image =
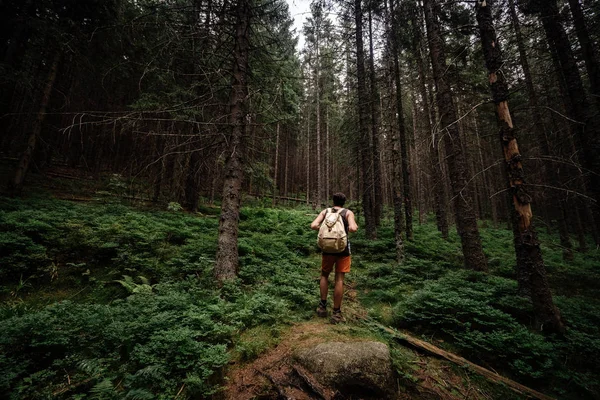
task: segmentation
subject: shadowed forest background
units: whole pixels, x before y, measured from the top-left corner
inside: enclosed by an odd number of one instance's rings
[[[410,398],[429,398],[420,381],[423,372],[411,354],[375,325],[409,332],[553,397],[571,399],[600,398],[600,294],[600,60],[600,3],[588,0],[514,0],[437,2],[433,0],[314,0],[302,31],[306,42],[301,50],[284,0],[3,0],[0,9],[0,399],[76,398],[80,399],[223,398],[230,368],[256,359],[276,345],[290,326],[311,320],[318,300],[319,254],[310,223],[336,192],[344,192],[361,230],[352,236],[353,264],[348,279],[348,326],[337,331],[353,337],[375,337],[390,344],[400,385]],[[477,382],[481,398],[526,398],[484,382]],[[443,398],[468,398],[459,389]],[[265,388],[264,398],[278,398],[273,388]]]

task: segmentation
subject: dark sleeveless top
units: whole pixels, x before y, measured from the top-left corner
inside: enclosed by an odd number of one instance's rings
[[[329,253],[323,252],[322,254],[326,255],[347,256],[351,254],[351,248],[350,243],[349,236],[348,236],[347,245],[343,252],[337,253]],[[348,209],[344,208],[342,212],[339,214],[341,215],[344,226],[345,231],[347,235],[349,234],[349,227],[346,215],[348,210]],[[332,211],[332,213],[336,213],[340,210],[335,208],[331,207]]]

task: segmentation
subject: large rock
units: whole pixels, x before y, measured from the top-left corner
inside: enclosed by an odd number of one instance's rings
[[[321,344],[306,350],[299,351],[296,356],[299,363],[312,373],[314,377],[324,385],[332,387],[339,390],[341,394],[355,398],[372,399],[392,398],[396,392],[395,374],[393,369],[388,346],[379,342],[355,342],[349,343],[331,342]]]

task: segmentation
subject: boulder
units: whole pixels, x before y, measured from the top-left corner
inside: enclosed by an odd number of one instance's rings
[[[341,394],[352,398],[371,399],[377,399],[394,398],[396,391],[396,381],[388,346],[380,342],[366,341],[349,343],[337,342],[321,343],[311,348],[299,351],[296,355],[298,362],[308,370],[322,384],[337,389]]]

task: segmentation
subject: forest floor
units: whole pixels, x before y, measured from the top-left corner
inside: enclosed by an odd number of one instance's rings
[[[514,255],[511,230],[480,220],[481,237],[491,272],[484,274],[463,269],[459,236],[453,231],[448,240],[442,239],[433,222],[414,223],[415,240],[405,242],[406,260],[401,266],[394,262],[392,214],[387,210],[376,240],[367,240],[362,230],[352,236],[353,254],[352,271],[347,277],[343,311],[348,322],[336,326],[314,315],[318,300],[319,256],[315,244],[315,233],[308,228],[316,212],[301,205],[272,208],[270,200],[246,198],[240,214],[239,249],[240,271],[237,279],[217,288],[212,275],[220,207],[202,203],[197,213],[184,212],[178,204],[153,204],[140,192],[131,192],[117,175],[88,185],[74,177],[30,176],[30,183],[43,188],[18,199],[0,197],[0,392],[8,399],[135,398],[281,398],[282,392],[301,385],[292,355],[299,348],[325,342],[374,340],[388,344],[401,398],[426,399],[519,399],[529,397],[508,389],[507,383],[496,383],[501,375],[560,399],[595,399],[600,395],[600,269],[600,252],[589,239],[588,252],[576,252],[572,261],[564,261],[557,234],[539,232],[554,299],[568,327],[565,336],[545,335],[534,330],[531,301],[519,295],[514,274]],[[465,360],[487,368],[491,375],[486,375]],[[315,395],[304,385],[306,396]]]
[[[293,324],[284,331],[273,346],[255,359],[248,362],[233,361],[225,379],[224,398],[228,400],[279,399],[313,400],[318,399],[338,399],[359,400],[362,396],[342,395],[334,388],[321,386],[315,377],[303,368],[296,359],[295,355],[301,351],[322,343],[339,342],[381,341],[392,346],[398,357],[403,360],[401,369],[405,368],[397,378],[397,400],[420,399],[459,400],[470,399],[475,400],[532,398],[553,399],[526,387],[510,387],[520,385],[511,381],[508,386],[499,381],[500,376],[487,380],[481,375],[470,369],[465,359],[463,363],[450,362],[438,356],[427,354],[423,348],[417,349],[394,342],[389,336],[383,338],[381,331],[363,330],[364,326],[373,328],[368,315],[368,310],[359,302],[355,283],[345,284],[344,307],[345,323],[332,325],[327,318],[314,318],[308,321]],[[404,331],[400,335],[419,342],[417,338],[412,338],[408,332]],[[441,353],[447,353],[440,349],[434,348]]]

